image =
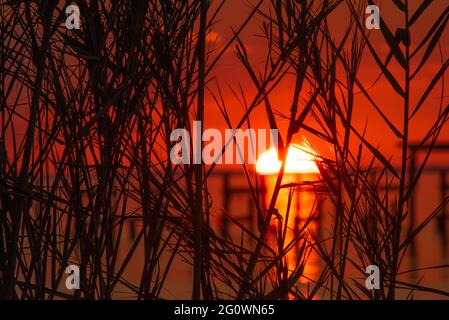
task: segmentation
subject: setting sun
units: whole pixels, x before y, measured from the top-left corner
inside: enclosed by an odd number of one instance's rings
[[[317,167],[315,162],[316,158],[315,152],[309,147],[302,145],[291,145],[288,151],[285,169],[285,173],[319,173],[318,167]],[[265,175],[269,175],[278,173],[281,167],[281,160],[280,162],[275,148],[271,148],[260,155],[256,163],[256,169],[259,174]]]

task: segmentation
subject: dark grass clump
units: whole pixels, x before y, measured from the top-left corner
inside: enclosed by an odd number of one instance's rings
[[[436,11],[431,0],[411,8],[408,1],[393,1],[392,7],[402,26],[393,31],[388,21],[381,20],[380,40],[364,28],[365,1],[277,0],[254,2],[246,20],[234,29],[234,36],[217,50],[206,40],[227,1],[187,0],[120,1],[77,1],[81,12],[81,30],[66,30],[64,5],[58,1],[12,1],[1,4],[0,134],[0,298],[5,299],[152,299],[169,298],[179,265],[191,271],[186,297],[196,299],[395,299],[412,297],[415,292],[427,292],[446,298],[449,292],[404,280],[403,275],[418,271],[431,271],[448,266],[405,268],[404,258],[420,232],[427,230],[446,208],[449,197],[443,197],[437,207],[418,222],[412,200],[449,115],[444,83],[449,61],[444,55],[443,40],[448,28],[449,6]],[[249,164],[241,166],[257,221],[255,230],[235,218],[234,212],[222,212],[233,231],[225,232],[216,227],[217,214],[212,210],[213,200],[208,184],[216,166],[172,164],[170,133],[179,127],[191,131],[192,120],[205,121],[208,112],[217,112],[205,104],[209,92],[229,128],[249,127],[256,111],[264,116],[271,129],[279,129],[279,157],[283,164],[265,202],[262,179]],[[318,155],[319,180],[285,182],[285,162],[288,148],[304,136],[330,151]],[[222,95],[220,78],[212,76],[220,59],[233,48],[247,82],[255,88],[253,97],[242,89],[239,98]],[[399,160],[390,158],[372,138],[356,118],[358,104],[373,111],[400,146]],[[255,17],[262,21],[265,61],[254,61],[241,35]],[[392,118],[370,89],[382,85],[401,101],[401,121]],[[316,198],[307,216],[293,227],[288,223],[296,212],[293,200],[304,191]],[[428,107],[437,115],[417,143],[410,138],[415,120]],[[382,277],[380,290],[370,291],[364,287],[365,267],[371,264],[379,266]],[[72,263],[81,269],[80,290],[65,290],[65,268]],[[430,29],[416,33],[416,26],[426,13],[437,11],[437,15]],[[366,83],[360,72],[368,60],[378,76],[374,83]],[[332,21],[344,11],[348,17],[343,34],[338,35]],[[273,101],[280,87],[291,104],[280,110]],[[231,108],[237,98],[242,104],[243,115],[236,123]],[[435,58],[441,62],[431,75],[424,74],[426,63]],[[312,258],[320,268],[312,279],[306,271]],[[314,228],[319,211],[329,216],[318,229]],[[425,149],[423,160],[417,163],[413,153]],[[415,84],[425,82],[424,92],[415,91]],[[286,81],[294,85],[286,92],[282,86]],[[388,48],[386,57],[378,44]]]

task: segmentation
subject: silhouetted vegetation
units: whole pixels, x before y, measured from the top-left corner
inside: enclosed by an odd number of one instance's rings
[[[395,299],[421,291],[448,297],[449,292],[404,280],[402,276],[413,271],[402,264],[417,235],[437,219],[449,200],[448,196],[422,221],[415,221],[409,202],[449,116],[444,80],[449,64],[441,48],[449,17],[449,6],[439,13],[429,29],[414,36],[414,28],[435,3],[425,0],[413,11],[406,0],[393,1],[402,26],[394,31],[384,19],[381,23],[382,44],[388,48],[386,56],[365,28],[365,7],[373,2],[336,0],[270,0],[254,2],[247,19],[234,28],[234,36],[216,50],[206,42],[226,0],[77,1],[82,17],[81,30],[66,30],[64,7],[71,1],[10,1],[1,5],[0,148],[0,299],[111,299],[124,296],[134,299],[154,299],[171,298],[164,291],[175,264],[192,265],[191,294],[192,299]],[[321,141],[332,152],[319,155],[320,181],[285,183],[283,164],[266,206],[260,198],[261,179],[250,165],[241,165],[257,216],[257,231],[236,220],[232,212],[222,212],[234,229],[234,235],[216,228],[208,181],[216,166],[173,164],[170,160],[170,133],[177,128],[191,129],[192,120],[205,121],[207,91],[211,94],[229,128],[250,127],[253,112],[263,113],[271,129],[280,129],[279,156],[285,165],[288,147],[304,134]],[[329,204],[330,233],[323,237],[309,227],[319,210],[317,202],[291,238],[286,236],[288,216],[294,209],[288,200],[286,212],[279,211],[279,194],[287,190],[290,199],[306,186]],[[210,85],[217,62],[232,48],[256,94],[241,91],[243,117],[235,124],[230,118],[230,98],[221,93],[221,83]],[[354,121],[354,110],[363,98],[363,107],[374,110],[400,145],[399,166],[365,135],[365,128]],[[437,116],[413,150],[426,147],[422,162],[412,164],[410,131],[418,113],[426,107],[437,111]],[[266,55],[265,62],[253,61],[241,36],[251,18],[261,19]],[[402,121],[392,119],[371,91],[380,82],[401,99]],[[369,291],[363,285],[366,265],[379,265],[382,275],[381,290]],[[69,291],[64,288],[65,269],[70,263],[81,266],[81,290]],[[272,103],[274,90],[285,80],[295,85],[285,94],[290,102],[282,114]],[[299,283],[312,252],[318,256],[322,267],[316,279],[310,279],[307,288]],[[337,37],[330,21],[338,9],[347,12],[345,32]],[[363,81],[359,70],[367,60],[378,77],[374,84]],[[431,56],[439,56],[440,65],[420,79],[420,74]],[[414,89],[415,82],[426,83],[423,93]],[[417,272],[449,266],[426,266]],[[295,250],[295,263],[287,256]],[[356,270],[358,276],[348,273],[349,268]]]

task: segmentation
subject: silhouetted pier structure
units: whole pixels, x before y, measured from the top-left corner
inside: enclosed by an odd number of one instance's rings
[[[410,187],[418,173],[419,175],[437,174],[439,177],[439,186],[436,188],[440,195],[440,202],[442,203],[446,202],[446,198],[449,190],[448,176],[449,172],[449,160],[447,165],[428,165],[423,168],[421,173],[418,161],[420,154],[432,149],[432,154],[444,152],[449,153],[449,142],[436,143],[432,145],[428,144],[424,144],[417,142],[411,142],[408,146],[408,154],[409,164],[407,170],[407,183]],[[442,255],[446,256],[448,241],[447,223],[448,217],[446,205],[444,206],[441,211],[436,220],[438,232],[441,241]],[[416,185],[414,188],[408,199],[409,225],[409,233],[414,230],[417,217],[417,195]],[[396,185],[390,186],[383,185],[380,189],[385,190],[398,190],[400,186]],[[412,260],[416,258],[415,246],[412,240],[410,247],[410,249]],[[400,170],[400,168],[396,168],[396,170]]]
[[[219,177],[222,182],[222,189],[223,209],[225,214],[221,214],[221,231],[222,235],[226,235],[228,231],[229,221],[228,215],[230,214],[232,199],[237,195],[247,195],[247,211],[243,215],[233,216],[233,219],[239,221],[247,222],[252,230],[253,229],[257,218],[257,214],[250,187],[246,184],[243,186],[239,185],[235,186],[232,182],[233,178],[237,177],[240,178],[244,177],[244,173],[239,170],[217,170],[213,172],[213,176]],[[253,189],[254,193],[258,191],[258,199],[260,204],[264,209],[265,205],[265,201],[267,190],[264,179],[258,179],[259,184],[258,186],[258,190]],[[249,173],[254,176],[254,172]]]
[[[256,184],[253,185],[254,189],[252,191],[246,182],[244,173],[240,170],[215,170],[211,175],[221,181],[222,185],[221,193],[223,201],[223,209],[225,214],[221,214],[221,234],[226,235],[229,230],[229,220],[228,215],[232,214],[232,219],[241,222],[247,223],[250,227],[252,232],[258,218],[258,214],[251,193],[254,191],[262,209],[262,214],[265,214],[266,210],[268,191],[266,183],[266,176],[262,175],[258,175],[258,188],[256,191]],[[232,202],[238,195],[243,195],[247,197],[246,212],[242,209],[237,211],[231,209]],[[309,192],[318,191],[317,188],[309,186],[306,181],[304,185],[300,186],[293,183],[291,185],[301,191]],[[321,217],[320,210],[321,206],[318,204],[318,213],[314,219],[315,220],[319,221]],[[243,185],[239,184],[235,185],[232,181],[235,178],[245,182]],[[253,170],[250,174],[250,177],[254,177],[256,174]],[[298,221],[297,225],[301,221],[301,217],[294,217]],[[285,189],[289,185],[284,185]],[[319,201],[321,201],[319,196],[317,195]]]
[[[432,153],[437,152],[439,153],[444,152],[449,153],[449,142],[434,143],[433,145],[414,142],[409,144],[409,157],[410,164],[408,170],[409,180],[409,185],[417,174],[418,174],[417,157],[419,153],[429,151],[431,148]],[[445,202],[447,194],[449,190],[449,185],[447,180],[447,176],[449,172],[449,160],[448,162],[448,166],[429,166],[424,168],[425,173],[437,173],[440,179],[439,190],[441,203]],[[438,230],[441,236],[443,248],[446,249],[447,245],[447,209],[445,205],[437,218]],[[411,215],[410,224],[411,222],[410,228],[413,228],[416,217],[416,201],[413,193],[410,197],[410,217]]]
[[[234,185],[232,181],[234,178],[241,179],[245,179],[244,173],[240,170],[227,170],[215,170],[211,175],[222,181],[222,187],[221,191],[223,202],[223,209],[225,213],[230,214],[232,202],[237,195],[247,195],[246,212],[242,209],[243,215],[233,215],[232,218],[238,221],[247,222],[252,228],[257,218],[257,213],[251,195],[251,190],[247,184],[241,185]],[[419,172],[418,158],[420,153],[427,151],[432,147],[432,154],[445,152],[449,153],[449,142],[436,143],[432,146],[428,144],[423,144],[415,142],[411,142],[408,146],[409,156],[408,177],[407,182],[410,186],[417,174],[430,174],[435,173],[439,175],[439,183],[438,190],[441,202],[444,202],[449,192],[449,160],[447,165],[437,165],[425,166],[422,172]],[[448,214],[446,205],[437,218],[437,223],[438,231],[441,237],[443,247],[446,248],[448,243],[447,234],[447,226]],[[417,199],[415,196],[416,189],[409,197],[410,230],[413,230],[416,221]],[[261,206],[265,210],[268,189],[265,183],[265,179],[260,175],[258,180],[259,184],[258,195]],[[223,213],[221,220],[222,233],[226,234],[228,230],[229,220],[227,215]],[[400,188],[397,186],[389,186],[388,189],[392,190]],[[318,211],[317,219],[319,220],[321,216]],[[255,172],[250,172],[250,176],[254,176]],[[385,186],[380,189],[386,190]]]

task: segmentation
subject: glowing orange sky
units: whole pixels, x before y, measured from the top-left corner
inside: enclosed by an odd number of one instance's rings
[[[249,102],[254,96],[256,91],[248,76],[241,66],[234,53],[235,46],[232,46],[219,63],[214,74],[215,80],[208,85],[213,92],[216,88],[216,83],[219,84],[235,125],[243,113],[243,108],[228,86],[232,87],[236,92],[240,92],[239,85],[243,88]],[[357,129],[361,131],[367,122],[367,139],[375,145],[378,143],[383,154],[394,156],[398,149],[399,140],[395,137],[384,123],[381,118],[365,100],[361,99],[356,102],[354,113],[354,123]],[[230,1],[223,7],[223,11],[214,28],[215,47],[220,49],[232,35],[231,27],[236,30],[246,18],[255,0],[249,1]],[[399,129],[402,127],[403,102],[383,77],[370,91],[376,102]],[[247,28],[241,35],[241,39],[247,47],[249,56],[253,66],[263,68],[265,59],[266,47],[264,40],[255,35],[261,35],[261,18],[257,17],[252,19]],[[441,92],[441,87],[435,89],[427,104],[412,120],[410,136],[412,140],[421,138],[435,119],[439,105],[439,96]],[[437,17],[447,5],[447,0],[436,0],[431,9],[412,27],[412,51],[422,38],[424,34],[432,25]],[[441,57],[434,53],[421,72],[421,76],[414,81],[412,89],[413,95],[411,105],[415,104],[441,64]],[[272,103],[276,110],[284,113],[288,112],[292,98],[293,90],[292,81],[282,81],[271,97]],[[381,9],[382,18],[384,18],[392,31],[401,26],[400,11],[389,1],[376,1]],[[359,75],[366,88],[381,74],[367,49]],[[210,112],[206,112],[206,127],[227,128],[213,100],[209,97],[207,106]],[[348,21],[348,12],[342,7],[330,16],[332,29],[337,37],[342,34]],[[380,31],[371,31],[370,37],[379,52],[384,57],[388,54],[386,45]],[[260,105],[260,110],[253,113],[251,117],[251,123],[253,127],[266,127],[267,123],[264,108]],[[304,132],[296,137],[299,138],[303,134],[318,148],[326,148],[323,144]],[[442,41],[441,46],[444,60],[449,54],[449,48],[448,41]],[[447,127],[442,133],[440,140],[449,140],[449,131]],[[286,127],[288,121],[278,119],[281,131]],[[416,10],[419,1],[409,1],[412,11]],[[445,94],[444,106],[449,103],[449,90],[445,90],[448,94]],[[442,39],[449,40],[449,33],[447,29]],[[444,158],[434,158],[434,161],[442,162]],[[416,59],[412,69],[421,61]],[[393,70],[400,70],[392,65]],[[396,73],[398,80],[401,73]],[[437,103],[431,105],[432,100]]]

